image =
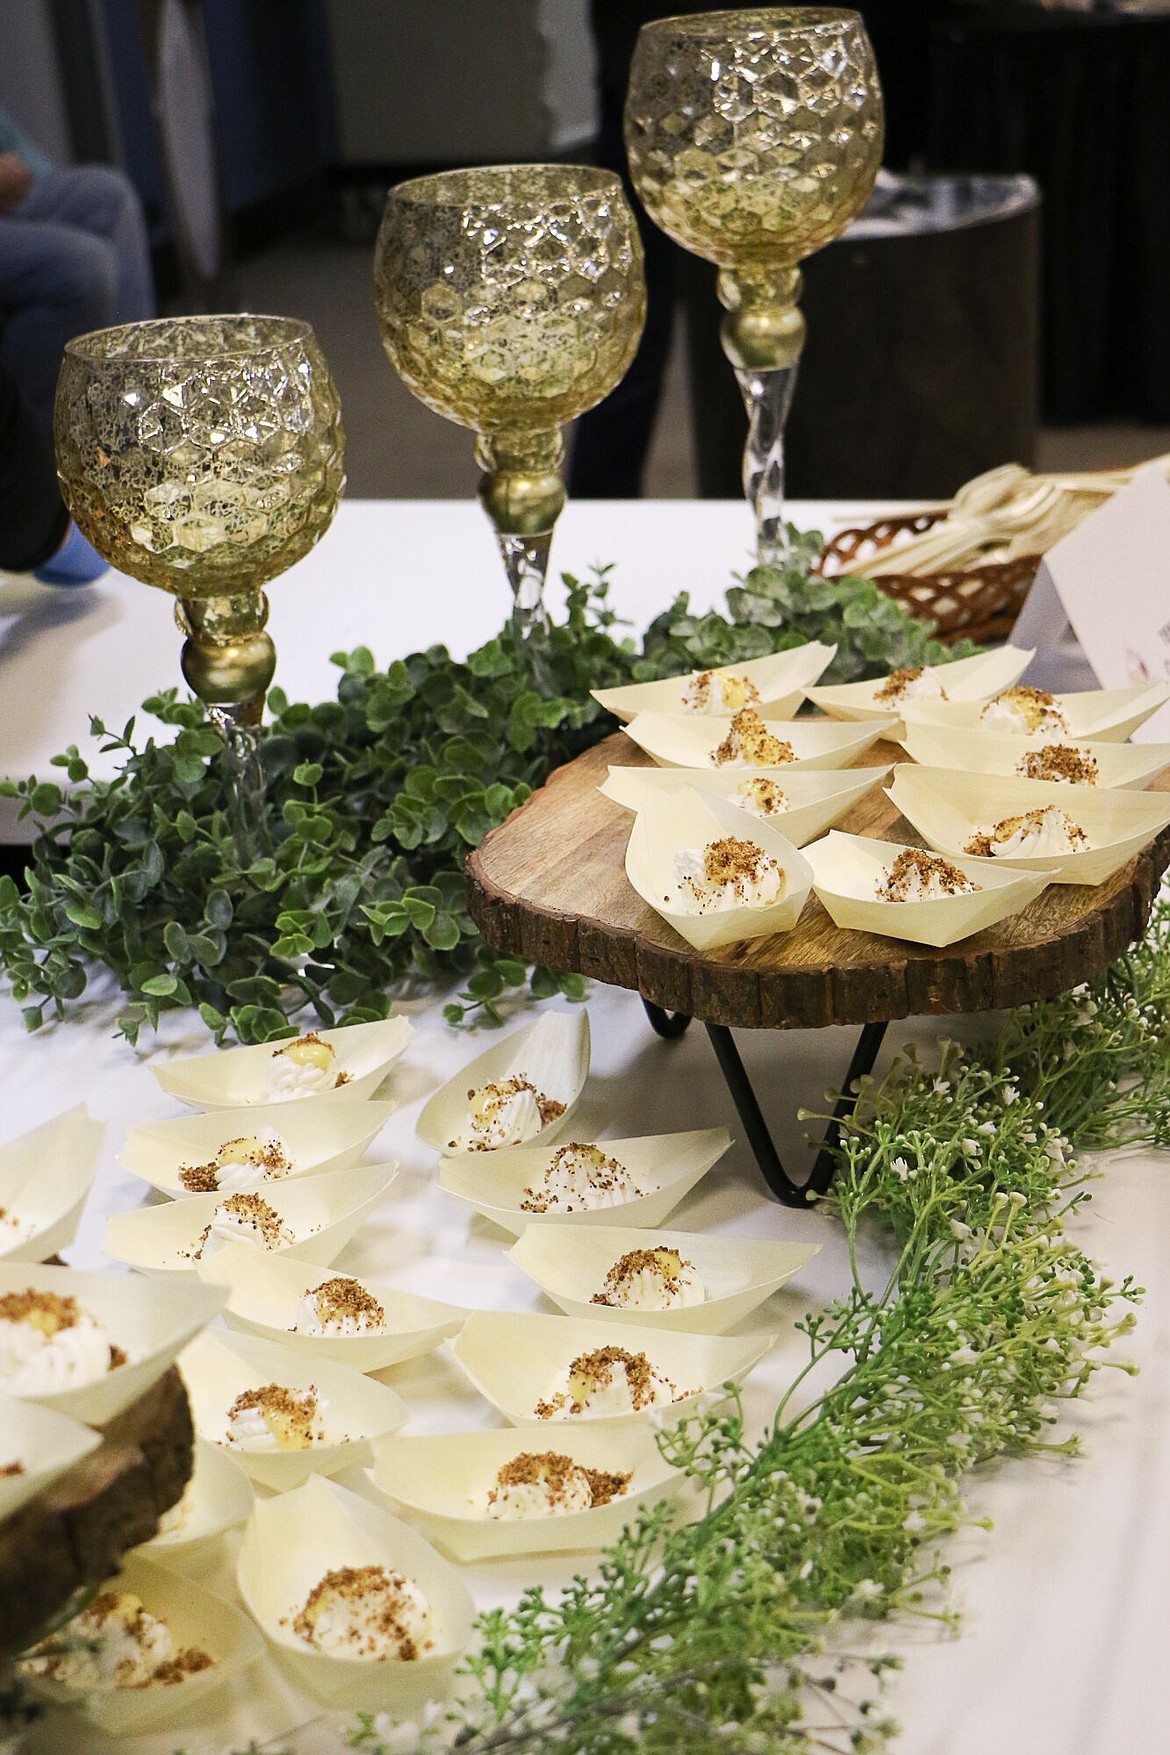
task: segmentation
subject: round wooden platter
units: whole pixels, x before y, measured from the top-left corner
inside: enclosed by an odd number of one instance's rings
[[[161,1515],[180,1500],[193,1468],[194,1431],[186,1393],[178,1368],[172,1367],[140,1399],[102,1429],[103,1444],[0,1526],[0,1657],[23,1650],[54,1627],[71,1604],[115,1574],[124,1552],[155,1535]]]
[[[1142,934],[1162,874],[1170,862],[1170,829],[1103,885],[1053,886],[1021,913],[950,948],[936,949],[835,927],[814,894],[792,932],[708,953],[696,952],[643,902],[625,878],[624,856],[633,816],[597,792],[609,765],[652,766],[642,751],[620,732],[553,773],[468,859],[470,911],[488,943],[547,966],[633,989],[666,1010],[733,1027],[780,1028],[880,1022],[902,1017],[997,1009],[1052,996],[1098,973]],[[878,788],[836,825],[848,831],[919,846],[922,840]],[[901,750],[880,742],[867,751],[859,768],[905,759]],[[1170,791],[1170,774],[1155,785]]]

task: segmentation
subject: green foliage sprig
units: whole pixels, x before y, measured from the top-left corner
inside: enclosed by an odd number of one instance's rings
[[[32,848],[27,891],[0,877],[0,965],[31,1029],[83,996],[92,969],[107,968],[127,997],[118,1026],[132,1041],[165,1010],[196,1005],[213,1038],[256,1042],[294,1033],[298,1014],[328,1025],[383,1016],[401,984],[460,978],[463,992],[447,1009],[453,1022],[477,1007],[496,1021],[500,996],[530,980],[534,995],[581,997],[583,983],[493,952],[480,942],[464,905],[465,854],[557,766],[615,727],[588,690],[743,659],[811,638],[837,640],[839,677],[954,656],[867,580],[821,581],[811,570],[821,538],[798,537],[787,569],[756,568],[728,596],[728,615],[693,616],[684,595],[650,628],[642,651],[616,635],[603,570],[591,584],[570,580],[566,619],[550,628],[542,655],[555,692],[548,700],[531,689],[524,657],[506,630],[461,663],[439,645],[379,668],[367,649],[334,657],[342,669],[335,702],[291,705],[277,689],[263,743],[272,830],[272,854],[240,870],[221,806],[218,741],[197,704],[160,693],[143,709],[177,733],[171,742],[139,734],[133,720],[118,734],[94,718],[90,729],[123,763],[115,781],[95,780],[76,745],[57,758],[71,789],[43,781],[0,782],[42,826]]]
[[[810,1360],[757,1443],[750,1443],[737,1402],[661,1432],[660,1446],[705,1495],[706,1514],[688,1527],[668,1504],[642,1510],[590,1577],[578,1577],[558,1596],[532,1588],[514,1611],[485,1613],[466,1669],[473,1691],[454,1705],[433,1704],[417,1723],[362,1718],[346,1741],[367,1755],[515,1755],[560,1750],[572,1755],[813,1755],[813,1751],[882,1751],[897,1733],[881,1694],[893,1658],[850,1655],[850,1622],[925,1615],[954,1625],[940,1543],[970,1519],[960,1495],[964,1472],[999,1455],[1076,1454],[1077,1442],[1056,1431],[1059,1405],[1081,1394],[1113,1342],[1130,1329],[1141,1288],[1104,1278],[1070,1238],[1068,1217],[1089,1195],[1080,1147],[1166,1141],[1170,1063],[1165,1004],[1170,978],[1170,899],[1161,900],[1144,943],[1077,995],[1014,1012],[993,1044],[968,1052],[946,1043],[935,1067],[903,1054],[844,1130],[832,1202],[843,1224],[855,1273],[847,1295],[804,1321]],[[895,1266],[884,1289],[867,1288],[856,1265],[862,1227],[882,1226],[894,1244]],[[811,1378],[837,1373],[833,1385],[802,1406]]]

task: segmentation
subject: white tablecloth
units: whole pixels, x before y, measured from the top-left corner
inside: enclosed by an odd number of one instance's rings
[[[958,1641],[925,1627],[877,1631],[876,1646],[903,1651],[907,1666],[889,1691],[908,1755],[1121,1755],[1159,1747],[1168,1694],[1162,1648],[1170,1613],[1170,1497],[1166,1263],[1170,1258],[1170,1188],[1164,1159],[1144,1154],[1112,1163],[1077,1231],[1116,1276],[1132,1271],[1151,1293],[1127,1352],[1145,1367],[1137,1380],[1106,1372],[1067,1423],[1086,1437],[1084,1460],[1003,1464],[971,1480],[971,1510],[997,1524],[955,1544],[955,1599],[967,1619]],[[272,594],[282,680],[291,693],[319,697],[330,685],[322,654],[364,641],[384,660],[437,637],[466,649],[500,621],[502,586],[475,507],[434,506],[345,506],[335,535]],[[404,1166],[377,1218],[340,1259],[341,1268],[383,1274],[404,1288],[483,1308],[542,1308],[528,1281],[502,1257],[508,1239],[436,1188],[434,1157],[414,1139],[413,1124],[423,1099],[483,1045],[482,1037],[447,1029],[435,1003],[407,1006],[418,1034],[392,1084],[401,1105],[373,1150]],[[176,641],[161,594],[107,580],[96,605],[46,631],[43,613],[0,629],[0,681],[5,703],[0,766],[11,771],[14,748],[35,772],[51,750],[73,740],[88,708],[116,721],[176,670]],[[167,1019],[161,1041],[134,1050],[111,1034],[117,1000],[99,985],[81,1014],[27,1037],[15,1006],[0,1002],[1,1140],[10,1139],[81,1098],[109,1125],[103,1163],[73,1260],[79,1267],[100,1263],[104,1216],[141,1200],[143,1186],[118,1168],[115,1155],[130,1124],[175,1113],[147,1070],[152,1055],[205,1048],[201,1027],[182,1016]],[[596,989],[589,1000],[595,1055],[580,1126],[616,1136],[725,1122],[739,1130],[701,1028],[672,1045],[651,1035],[635,995]],[[568,569],[619,556],[615,603],[642,623],[681,585],[714,602],[750,535],[740,506],[570,507],[556,560]],[[681,1227],[769,1237],[810,1237],[824,1246],[809,1270],[759,1316],[782,1331],[777,1349],[751,1379],[748,1410],[763,1420],[802,1349],[790,1325],[799,1311],[844,1289],[846,1267],[835,1225],[818,1213],[792,1213],[767,1199],[746,1148],[739,1142],[670,1220]],[[740,1043],[793,1171],[804,1172],[795,1109],[813,1105],[845,1069],[851,1034],[741,1034]],[[142,1753],[225,1749],[252,1736],[282,1736],[315,1715],[312,1704],[263,1677],[206,1706],[203,1725],[141,1742]],[[386,1374],[410,1405],[412,1432],[498,1423],[443,1353]],[[543,1561],[482,1563],[469,1578],[480,1604],[510,1601],[524,1582],[556,1583],[570,1568]],[[36,1732],[33,1750],[102,1749],[98,1736],[56,1723]],[[319,1725],[291,1739],[299,1755],[337,1755],[338,1740]],[[892,1028],[890,1038],[932,1040],[933,1024]],[[231,1577],[223,1556],[211,1582]]]

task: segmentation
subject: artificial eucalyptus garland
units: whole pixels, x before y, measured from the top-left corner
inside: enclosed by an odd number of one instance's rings
[[[167,691],[143,709],[177,732],[172,741],[143,740],[133,721],[116,733],[95,718],[90,730],[124,761],[114,781],[93,780],[76,745],[54,760],[71,782],[69,791],[43,780],[0,782],[43,825],[32,848],[26,888],[0,877],[0,965],[31,1029],[82,996],[92,969],[108,968],[127,998],[118,1026],[132,1041],[165,1010],[195,1005],[216,1041],[256,1042],[294,1033],[297,1015],[328,1025],[385,1016],[401,983],[462,980],[462,994],[447,1007],[452,1022],[478,1007],[494,1022],[498,997],[530,979],[533,995],[581,997],[580,978],[536,970],[483,946],[465,909],[464,855],[559,764],[615,728],[588,690],[751,658],[815,638],[837,643],[837,680],[957,656],[866,579],[821,580],[811,569],[822,542],[814,535],[797,537],[787,569],[757,567],[727,595],[728,614],[694,615],[684,594],[648,628],[641,647],[618,636],[602,573],[590,584],[570,580],[566,619],[549,630],[542,657],[556,693],[545,699],[531,689],[525,658],[507,630],[460,663],[439,645],[378,669],[368,650],[335,655],[342,672],[335,702],[290,705],[277,690],[263,744],[273,842],[271,854],[241,870],[223,814],[217,738],[198,705]]]

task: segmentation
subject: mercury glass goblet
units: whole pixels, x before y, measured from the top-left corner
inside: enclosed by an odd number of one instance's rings
[[[659,19],[642,27],[633,59],[625,117],[626,141],[633,181],[651,217],[677,244],[718,265],[723,347],[735,369],[750,421],[744,460],[744,491],[755,513],[759,559],[770,564],[785,559],[788,547],[784,510],[783,432],[806,328],[797,304],[801,286],[798,262],[835,238],[866,203],[881,161],[884,109],[872,50],[860,16],[851,10],[802,7],[718,12]]]
[[[183,674],[225,740],[226,805],[238,856],[246,864],[267,844],[259,729],[276,650],[265,628],[269,607],[262,586],[309,552],[331,523],[344,483],[344,438],[337,392],[310,325],[284,316],[216,315],[128,324],[83,335],[68,343],[58,382],[54,423],[58,474],[68,509],[85,535],[112,567],[177,596],[176,619],[186,636],[181,658]]]
[[[547,687],[535,634],[547,627],[543,596],[553,527],[564,503],[562,425],[600,401],[623,378],[636,349],[646,313],[642,253],[634,219],[616,175],[593,168],[538,164],[454,170],[405,182],[390,190],[376,252],[376,297],[385,350],[409,388],[427,407],[477,432],[476,458],[485,471],[478,494],[493,524],[514,598],[513,628],[527,652],[537,687]]]

